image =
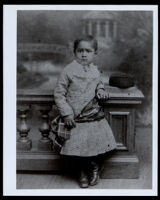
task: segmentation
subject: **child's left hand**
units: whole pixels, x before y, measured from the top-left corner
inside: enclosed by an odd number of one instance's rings
[[[98,99],[102,99],[105,100],[109,99],[109,94],[104,91],[106,90],[100,89],[97,91],[97,95]]]

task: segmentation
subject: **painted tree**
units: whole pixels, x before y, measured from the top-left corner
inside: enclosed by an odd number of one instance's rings
[[[152,107],[151,103],[152,97],[152,68],[153,70],[152,61],[152,54],[153,48],[152,50],[153,32],[153,21],[152,23],[153,17],[151,11],[137,11],[133,12],[124,12],[120,15],[118,20],[119,22],[119,26],[121,27],[120,31],[120,35],[119,39],[115,45],[115,50],[116,54],[123,57],[122,61],[118,67],[119,70],[125,72],[134,76],[137,86],[141,89],[145,96],[145,99],[140,109],[141,111],[140,118],[145,117],[146,123],[151,123],[151,113]]]

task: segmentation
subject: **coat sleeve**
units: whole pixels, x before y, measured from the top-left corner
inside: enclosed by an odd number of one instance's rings
[[[99,81],[99,83],[97,85],[96,91],[98,91],[100,89],[105,89],[103,81]]]
[[[100,89],[105,89],[104,82],[103,83],[102,73],[98,72],[100,73],[100,76],[98,80],[98,83],[96,88],[96,92]]]
[[[65,70],[64,69],[60,76],[56,84],[56,86],[54,90],[54,99],[61,116],[65,116],[74,114],[73,111],[73,110],[69,104],[67,103],[66,98],[67,93],[69,84],[69,78]]]

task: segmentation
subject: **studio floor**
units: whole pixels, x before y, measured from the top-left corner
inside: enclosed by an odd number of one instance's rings
[[[139,177],[138,179],[100,179],[100,181],[98,185],[94,186],[90,186],[89,189],[152,189],[152,135],[151,131],[152,131],[151,127],[138,127],[136,130],[136,149],[139,159],[140,162]],[[17,189],[79,189],[79,186],[75,176],[68,174],[47,174],[43,173],[39,174],[35,173],[18,173],[17,176]]]
[[[17,174],[17,189],[79,189],[79,186],[77,182],[76,178],[70,175],[54,174]],[[140,175],[139,179],[100,179],[100,181],[98,185],[94,186],[90,186],[89,189],[150,189],[152,188],[152,184],[151,182],[152,178],[151,171],[151,166],[149,165],[144,165],[146,166],[141,166]]]

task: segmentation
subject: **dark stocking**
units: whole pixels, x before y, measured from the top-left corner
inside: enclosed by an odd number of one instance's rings
[[[79,181],[79,184],[81,188],[87,188],[89,185],[87,173],[88,167],[88,159],[86,158],[80,157],[78,160],[79,168],[78,172],[79,170],[79,179],[78,177]]]

